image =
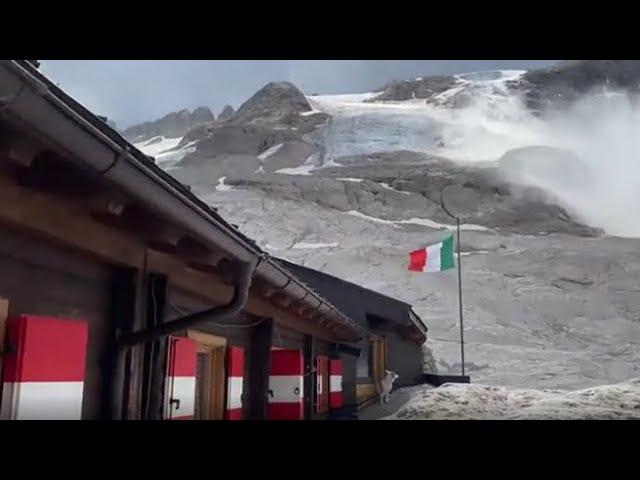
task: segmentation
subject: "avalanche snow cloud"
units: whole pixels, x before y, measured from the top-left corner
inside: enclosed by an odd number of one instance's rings
[[[423,99],[375,102],[376,93],[309,97],[310,104],[316,109],[331,114],[333,121],[322,135],[328,160],[346,156],[398,150],[407,150],[433,153],[460,162],[497,162],[506,154],[505,161],[520,163],[524,173],[506,167],[505,175],[508,179],[536,185],[552,193],[554,199],[585,223],[602,228],[610,235],[640,237],[640,223],[633,220],[640,214],[640,111],[634,97],[629,93],[598,90],[585,95],[567,109],[538,114],[527,108],[520,92],[507,86],[522,75],[523,71],[500,71],[458,75],[458,82],[426,103]],[[579,160],[570,164],[563,162],[550,162],[548,158],[558,155],[552,149],[572,154]],[[448,101],[464,93],[467,97],[464,107],[452,108]],[[524,147],[550,147],[545,149],[510,152]],[[584,177],[587,181],[578,182],[570,180]]]

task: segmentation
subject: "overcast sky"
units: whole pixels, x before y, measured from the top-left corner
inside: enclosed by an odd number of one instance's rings
[[[192,109],[202,105],[209,106],[216,116],[227,103],[236,108],[266,83],[273,81],[290,81],[307,94],[357,93],[370,91],[391,81],[428,75],[461,73],[481,70],[500,69],[525,69],[545,67],[556,62],[540,60],[418,60],[296,60],[179,61],[55,60],[41,60],[41,70],[66,91],[96,114],[106,116],[115,121],[120,128],[161,117],[168,113],[185,108]]]

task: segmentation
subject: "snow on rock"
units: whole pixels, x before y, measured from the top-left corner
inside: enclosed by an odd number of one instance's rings
[[[494,160],[511,148],[538,143],[548,135],[542,122],[528,111],[520,96],[507,89],[508,82],[513,81],[521,75],[521,71],[503,71],[485,73],[480,72],[453,77],[451,87],[432,97],[428,102],[420,98],[395,101],[376,101],[381,92],[355,95],[331,95],[312,97],[308,101],[313,107],[332,116],[332,123],[325,129],[324,138],[328,160],[337,157],[397,150],[409,150],[446,156],[461,161],[479,161]],[[452,102],[462,104],[457,108],[450,108]],[[464,102],[457,100],[463,97],[469,99]]]
[[[315,169],[314,165],[301,165],[303,166],[292,168],[286,168],[277,170],[273,173],[281,174],[294,175],[311,175],[311,171]]]
[[[366,92],[368,93],[354,94],[322,95],[312,96],[306,97],[309,104],[315,110],[324,111],[325,107],[333,105],[350,104],[357,104],[362,103],[366,100],[372,99],[380,95],[380,92]]]
[[[515,80],[523,76],[528,71],[524,70],[488,70],[486,71],[478,71],[455,75],[455,77],[462,81],[470,83],[479,84],[493,83],[494,84],[504,85],[506,82]]]
[[[151,156],[155,156],[160,153],[167,150],[174,148],[179,144],[183,137],[171,138],[166,138],[162,136],[157,136],[143,142],[136,143],[133,145],[147,155]]]
[[[230,186],[224,183],[226,178],[225,176],[219,178],[217,185],[215,186],[215,190],[218,191],[230,191],[234,189]]]
[[[468,256],[482,254],[487,254],[492,253],[486,250],[474,250],[476,251],[465,252],[461,252],[460,255],[463,256]]]
[[[450,225],[438,223],[428,219],[422,218],[414,218],[399,220],[386,220],[369,216],[357,211],[352,210],[345,213],[350,215],[362,218],[366,220],[389,225],[396,225],[409,224],[426,226],[427,227],[442,230],[448,230],[452,231],[456,229],[456,225]],[[459,225],[461,230],[466,230],[485,231],[489,230],[488,228],[480,225],[468,224]]]
[[[315,166],[313,160],[315,155],[311,154],[307,159],[304,164],[298,167],[278,169],[274,173],[278,174],[297,175],[311,175],[311,172],[316,169],[316,164]]]
[[[195,141],[189,143],[180,148],[177,148],[184,137],[170,138],[165,137],[155,137],[145,142],[144,141],[133,145],[147,155],[154,157],[157,164],[167,170],[173,167],[188,154],[195,152],[197,142]]]
[[[377,182],[380,186],[388,190],[396,192],[402,194],[406,195],[410,195],[412,193],[399,190],[396,189],[392,187],[387,183],[381,182]]]
[[[327,248],[331,248],[336,247],[340,244],[338,242],[330,243],[315,243],[301,242],[297,242],[291,247],[294,249],[310,249]]]
[[[283,144],[284,143],[280,143],[276,145],[275,145],[261,153],[258,157],[261,161],[266,159],[277,152],[282,148]]]
[[[447,384],[435,389],[425,389],[415,394],[413,398],[397,412],[384,419],[407,420],[477,419],[481,420],[512,419],[640,419],[640,377],[619,384],[599,386],[576,391],[519,389],[473,384]]]

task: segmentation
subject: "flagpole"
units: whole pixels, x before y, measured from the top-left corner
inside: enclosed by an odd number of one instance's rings
[[[461,360],[462,376],[465,376],[465,367],[464,346],[463,323],[462,288],[461,266],[460,243],[460,221],[459,217],[456,217],[457,235],[457,245],[458,267],[459,312],[460,324],[461,355]]]
[[[448,215],[456,220],[457,240],[458,272],[459,307],[460,331],[461,359],[461,364],[462,376],[465,376],[465,361],[464,352],[463,315],[462,292],[461,260],[460,249],[460,218],[449,211],[445,205],[444,200],[444,194],[447,188],[453,184],[447,184],[442,190],[440,196],[440,203],[442,208]]]

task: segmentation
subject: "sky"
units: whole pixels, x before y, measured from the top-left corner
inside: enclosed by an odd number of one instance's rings
[[[157,119],[171,112],[187,108],[191,110],[200,106],[207,106],[217,115],[227,103],[236,108],[267,83],[274,81],[290,81],[307,94],[361,93],[370,91],[391,81],[430,75],[464,73],[482,70],[544,68],[557,61],[550,60],[244,60],[41,60],[41,70],[64,90],[96,114],[114,120],[119,128]]]

